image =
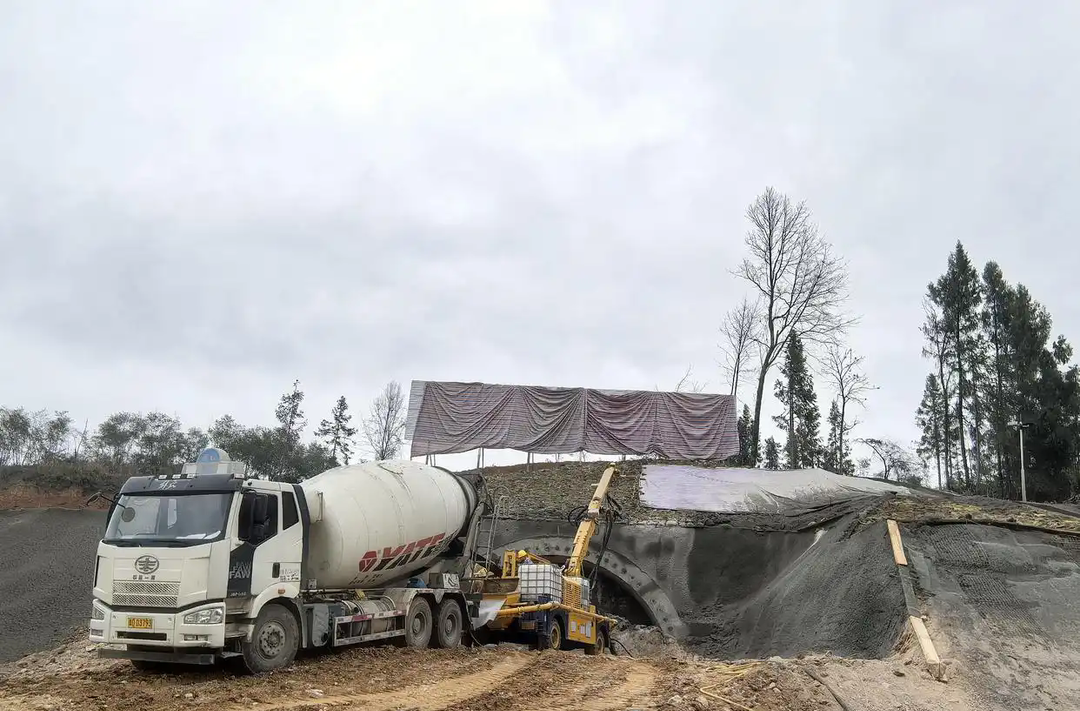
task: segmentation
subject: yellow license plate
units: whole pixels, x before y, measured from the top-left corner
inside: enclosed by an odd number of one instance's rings
[[[153,618],[143,618],[129,617],[127,621],[129,629],[153,630]]]

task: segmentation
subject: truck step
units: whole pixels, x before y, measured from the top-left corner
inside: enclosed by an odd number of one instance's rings
[[[398,629],[385,632],[375,633],[345,638],[337,638],[332,642],[335,647],[371,641],[382,640],[405,635],[405,629]]]

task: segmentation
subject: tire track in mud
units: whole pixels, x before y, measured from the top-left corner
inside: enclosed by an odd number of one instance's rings
[[[593,683],[576,687],[565,692],[560,692],[562,700],[524,707],[521,711],[610,711],[629,708],[651,695],[659,675],[656,669],[650,665],[641,662],[632,664],[622,677],[622,681],[616,686],[611,685],[613,680],[610,676],[603,676],[606,670],[600,669],[594,671],[595,675]]]
[[[464,702],[489,692],[494,685],[536,664],[536,658],[520,657],[506,660],[485,671],[441,680],[432,684],[422,684],[390,692],[374,693],[366,692],[287,700],[270,704],[255,704],[233,705],[224,707],[224,711],[301,711],[345,706],[371,711],[390,711],[398,709],[407,709],[419,711],[438,711],[452,705]]]
[[[446,708],[441,711],[606,711],[627,709],[650,696],[659,673],[651,664],[618,660],[608,657],[585,659],[579,656],[553,652],[551,657],[543,658],[524,675],[508,679],[506,683],[483,694]]]

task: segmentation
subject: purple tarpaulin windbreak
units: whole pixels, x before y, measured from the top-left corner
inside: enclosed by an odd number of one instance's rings
[[[411,440],[411,456],[467,452],[478,448],[505,449],[552,454],[584,451],[604,455],[656,455],[665,459],[726,459],[739,451],[734,398],[728,395],[642,391],[623,391],[450,382],[412,381],[405,439]]]

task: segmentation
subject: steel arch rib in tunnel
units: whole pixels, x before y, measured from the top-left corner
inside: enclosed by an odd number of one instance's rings
[[[608,548],[600,564],[601,571],[621,584],[643,608],[654,624],[666,634],[679,639],[685,638],[686,628],[668,594],[656,581],[629,558]],[[542,556],[560,557],[565,558],[571,551],[572,539],[558,536],[535,536],[522,538],[508,542],[496,548],[500,558],[505,550],[526,550]],[[590,550],[585,561],[595,566],[597,562],[597,551]]]

